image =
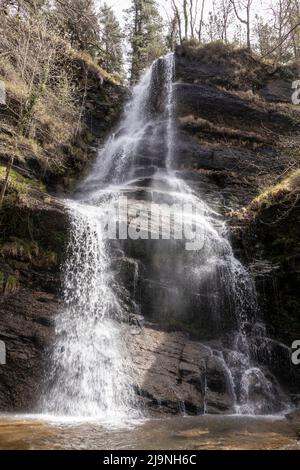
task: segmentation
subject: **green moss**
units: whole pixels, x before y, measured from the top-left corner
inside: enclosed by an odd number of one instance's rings
[[[31,189],[42,191],[46,191],[45,185],[41,182],[33,179],[27,178],[19,174],[19,173],[12,169],[9,175],[9,186],[13,189],[20,193],[27,193]],[[6,172],[6,167],[0,164],[0,179],[5,178]]]

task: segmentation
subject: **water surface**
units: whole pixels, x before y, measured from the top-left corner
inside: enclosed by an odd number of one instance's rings
[[[32,450],[53,449],[111,450],[218,450],[263,450],[286,449],[300,450],[300,445],[296,443],[295,434],[289,423],[284,418],[276,417],[224,416],[179,417],[166,419],[151,419],[135,425],[126,426],[122,429],[118,428],[108,428],[97,422],[47,421],[41,417],[29,417],[3,416],[0,420],[0,450]]]

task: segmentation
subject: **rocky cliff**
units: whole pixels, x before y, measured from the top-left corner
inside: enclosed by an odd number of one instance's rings
[[[65,144],[53,138],[50,154],[49,149],[50,143],[38,136],[30,139],[22,138],[15,134],[17,128],[13,119],[12,106],[17,107],[17,98],[8,88],[7,105],[1,107],[0,181],[3,185],[6,165],[13,151],[17,151],[14,157],[14,164],[10,173],[8,187],[0,213],[1,236],[0,241],[0,338],[6,344],[6,365],[0,365],[0,411],[31,410],[36,406],[43,379],[49,346],[53,343],[54,333],[53,329],[55,317],[61,308],[61,289],[60,266],[64,257],[65,244],[68,237],[68,215],[56,194],[67,194],[92,161],[99,146],[104,140],[119,116],[128,92],[85,56],[69,53],[68,59],[77,79],[78,87],[85,90],[80,127],[75,138]],[[16,146],[11,147],[12,138],[17,142]],[[65,121],[66,130],[71,123]],[[33,152],[38,147],[39,153]],[[53,115],[53,120],[59,118]]]
[[[298,266],[299,226],[298,188],[281,192],[275,197],[257,201],[257,197],[267,188],[282,180],[289,172],[297,169],[299,162],[299,109],[290,104],[291,82],[299,75],[296,66],[273,70],[250,55],[248,51],[238,51],[222,46],[199,48],[184,46],[176,50],[176,85],[177,169],[185,180],[215,209],[227,219],[236,253],[250,268],[256,279],[271,348],[274,355],[272,370],[277,373],[285,386],[296,395],[299,372],[290,363],[289,351],[290,341],[300,337],[298,300],[299,272]],[[60,202],[46,191],[46,187],[56,192],[66,191],[94,156],[91,146],[95,146],[112,126],[126,94],[122,88],[107,79],[103,81],[91,71],[86,103],[86,130],[70,150],[66,152],[64,170],[58,174],[53,170],[44,178],[37,164],[32,164],[32,158],[21,159],[24,163],[15,168],[0,220],[2,231],[0,253],[0,337],[7,345],[7,365],[0,367],[0,410],[32,410],[37,404],[49,348],[54,336],[54,320],[61,307],[60,288],[60,266],[68,233],[67,216]],[[207,344],[210,332],[194,321],[197,312],[191,311],[188,319],[178,322],[161,322],[151,316],[151,307],[148,302],[151,280],[144,272],[138,290],[148,321],[146,327],[128,328],[128,342],[135,364],[135,386],[145,405],[153,412],[176,412],[200,413],[205,410],[214,413],[232,413],[233,402],[224,363],[215,353],[213,344]],[[124,268],[128,288],[135,291],[134,266]],[[260,396],[253,382],[253,395]]]
[[[178,85],[178,95],[183,104],[179,109],[179,119],[184,137],[182,141],[188,140],[188,156],[190,142],[195,143],[200,151],[192,157],[193,170],[189,174],[197,172],[204,173],[201,177],[201,191],[213,191],[218,209],[225,212],[231,231],[237,254],[248,266],[256,280],[260,306],[263,312],[268,336],[272,338],[270,348],[272,352],[267,364],[284,382],[289,384],[295,394],[299,393],[299,370],[290,363],[290,353],[280,341],[291,347],[292,341],[300,337],[299,293],[299,180],[297,170],[299,166],[299,108],[291,104],[292,81],[298,77],[297,65],[280,69],[272,70],[257,61],[246,51],[228,54],[221,46],[219,59],[210,60],[207,51],[178,50],[178,73],[192,88],[193,100],[186,99],[186,83]]]
[[[260,62],[245,50],[232,50],[228,47],[215,45],[196,48],[184,45],[176,50],[176,81],[174,86],[176,125],[176,172],[201,198],[226,219],[236,256],[247,266],[255,280],[258,294],[259,320],[250,340],[255,355],[272,383],[272,372],[296,402],[299,398],[299,368],[291,363],[291,343],[300,336],[298,293],[299,287],[298,259],[299,231],[299,176],[299,108],[291,104],[292,81],[297,78],[298,70],[296,65],[275,70]],[[148,332],[154,343],[147,346],[147,337],[139,341],[133,356],[141,356],[137,366],[140,388],[152,408],[156,395],[162,410],[172,411],[180,409],[180,396],[190,412],[208,407],[212,412],[232,412],[232,403],[225,364],[215,350],[223,347],[214,343],[216,328],[231,332],[231,318],[224,319],[228,305],[221,303],[223,321],[218,324],[214,323],[215,308],[210,310],[213,300],[208,291],[195,292],[189,275],[167,260],[175,254],[168,248],[159,248],[153,243],[126,244],[126,252],[137,261],[141,275],[138,284],[131,290],[132,296],[136,295],[146,319],[159,324],[162,334]],[[189,340],[177,335],[177,329],[185,332],[196,342],[185,366],[180,359],[184,350],[191,351]],[[253,376],[251,393],[262,403],[264,394]],[[145,366],[148,356],[155,358],[148,376],[152,380],[145,379]],[[211,399],[205,404],[204,391],[208,380],[212,385]],[[126,268],[129,288],[137,265]],[[167,350],[172,358],[172,366],[163,372],[162,362],[167,362]],[[264,403],[261,412],[268,412],[269,408],[276,409],[276,403]],[[191,375],[180,372],[181,367],[191,367]],[[182,255],[179,264],[193,266]],[[166,271],[168,265],[173,265],[174,271],[170,277]],[[211,351],[212,359],[206,360],[211,355],[203,356],[203,349]],[[163,282],[168,278],[175,280],[173,285]],[[209,299],[206,311],[202,308],[206,301],[205,296]],[[218,299],[218,284],[213,295]],[[164,149],[162,141],[157,147]]]
[[[295,394],[299,394],[299,367],[291,365],[289,348],[294,340],[300,338],[299,290],[299,107],[291,104],[292,82],[299,76],[299,69],[297,64],[275,70],[260,62],[246,51],[230,51],[221,44],[218,53],[214,46],[199,49],[184,47],[177,50],[177,108],[182,147],[178,153],[178,168],[185,173],[187,179],[194,182],[199,191],[226,217],[237,256],[247,265],[255,279],[259,298],[259,303],[270,340],[268,366]]]

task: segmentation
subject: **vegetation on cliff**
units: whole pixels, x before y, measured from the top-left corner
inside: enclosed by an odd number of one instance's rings
[[[64,2],[54,10],[47,8],[45,2],[2,2],[0,10],[1,37],[0,42],[0,80],[6,91],[6,101],[0,105],[1,114],[0,121],[0,270],[1,274],[0,293],[8,294],[32,283],[40,284],[39,276],[33,272],[58,272],[66,234],[66,218],[59,203],[50,193],[70,190],[78,177],[87,167],[94,155],[92,148],[100,143],[114,124],[120,113],[126,93],[120,82],[118,59],[111,50],[109,58],[100,49],[100,37],[85,32],[85,27],[94,20],[98,23],[98,18],[94,15],[91,2],[79,2],[79,10],[75,12],[73,2]],[[76,23],[76,18],[87,3],[91,5],[85,12],[87,24]],[[107,21],[111,23],[110,8],[102,12],[102,22],[109,28]],[[103,69],[105,63],[109,68],[114,62],[116,74]],[[90,42],[96,39],[99,47],[91,49]]]
[[[268,187],[257,196],[244,211],[241,216],[246,228],[246,233],[251,239],[254,235],[256,241],[263,247],[263,254],[271,263],[272,270],[269,274],[272,282],[265,283],[267,322],[274,336],[282,340],[291,342],[300,335],[300,321],[299,314],[300,304],[299,300],[300,276],[300,169],[291,172],[279,182]]]
[[[0,152],[1,162],[13,161],[14,168],[48,183],[62,178],[72,172],[78,173],[83,167],[86,157],[86,149],[93,142],[94,136],[89,121],[93,112],[88,110],[98,105],[91,98],[91,93],[102,95],[105,101],[105,89],[117,85],[117,81],[106,72],[101,67],[87,52],[74,49],[70,43],[50,28],[44,16],[29,14],[26,18],[13,15],[8,15],[1,12],[1,34],[0,78],[6,87],[6,106],[2,106],[1,121],[1,145]],[[103,119],[110,120],[109,112],[115,114],[113,93],[107,100],[107,107],[103,112]]]

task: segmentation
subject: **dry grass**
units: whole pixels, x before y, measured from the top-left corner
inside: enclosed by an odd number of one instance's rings
[[[22,262],[29,263],[35,266],[45,266],[49,267],[57,265],[59,261],[57,253],[41,248],[37,242],[38,241],[20,239],[16,237],[11,237],[9,241],[0,244],[0,256],[14,259]]]
[[[192,59],[196,59],[202,62],[207,63],[211,63],[212,61],[215,63],[226,63],[226,60],[228,60],[234,51],[237,50],[233,45],[224,44],[223,42],[219,41],[212,42],[207,44],[203,44],[194,39],[190,41],[185,41],[180,47],[182,52],[188,57]]]
[[[9,192],[13,192],[24,196],[32,190],[45,191],[45,187],[43,183],[20,175],[17,171],[11,170],[9,180],[8,188]],[[0,164],[0,182],[4,180],[6,173],[6,167]]]
[[[244,91],[246,92],[245,98],[249,101],[255,102],[262,101],[262,99],[257,98],[255,91],[265,84],[268,79],[281,79],[291,81],[299,77],[300,67],[299,63],[281,65],[274,70],[274,63],[267,60],[262,60],[259,56],[245,48],[241,48],[231,44],[225,44],[219,41],[214,42],[207,44],[201,44],[197,41],[187,41],[177,48],[179,55],[183,55],[192,60],[206,64],[212,67],[216,66],[219,70],[219,76],[214,78],[220,82],[224,82],[224,87],[231,90]],[[249,94],[249,88],[253,90],[253,94]]]
[[[289,174],[289,175],[280,182],[275,185],[271,186],[267,188],[253,200],[250,206],[250,209],[256,211],[269,207],[276,203],[280,201],[287,200],[292,200],[299,197],[300,193],[300,169],[297,169]]]
[[[84,52],[76,50],[66,45],[65,54],[72,60],[81,62],[85,67],[92,72],[96,73],[102,81],[107,80],[116,85],[120,84],[120,78],[118,75],[114,75],[110,74],[106,71],[94,61],[90,55]]]
[[[206,133],[213,134],[220,136],[225,139],[231,139],[237,140],[242,143],[243,142],[254,142],[258,144],[267,143],[268,139],[254,132],[249,132],[228,127],[218,125],[212,122],[202,118],[197,117],[193,115],[190,115],[179,118],[179,122],[185,126],[189,126],[194,127],[197,131]]]
[[[55,41],[49,34],[46,24],[38,19],[25,21],[17,17],[6,17],[2,14],[1,19],[5,33],[0,39],[0,45],[2,52],[0,59],[0,79],[5,82],[7,93],[7,105],[1,117],[1,127],[9,127],[14,130],[15,146],[21,149],[28,144],[34,156],[42,157],[40,149],[49,147],[50,143],[57,149],[58,146],[68,144],[73,138],[78,128],[78,118],[80,107],[78,85],[74,82],[72,71],[69,65],[69,59],[64,57],[65,44]],[[7,145],[6,153],[12,152],[9,139],[2,138],[2,146]],[[1,149],[3,154],[5,149]]]
[[[0,80],[5,82],[7,94],[7,105],[4,109],[0,119],[0,161],[5,162],[14,154],[17,163],[36,159],[39,169],[39,177],[44,179],[48,175],[64,174],[67,163],[66,149],[72,149],[80,133],[85,130],[83,105],[85,97],[86,78],[88,74],[101,82],[106,81],[116,84],[118,79],[110,75],[95,62],[89,54],[73,49],[70,44],[50,29],[44,18],[30,18],[15,16],[8,16],[0,13]]]

